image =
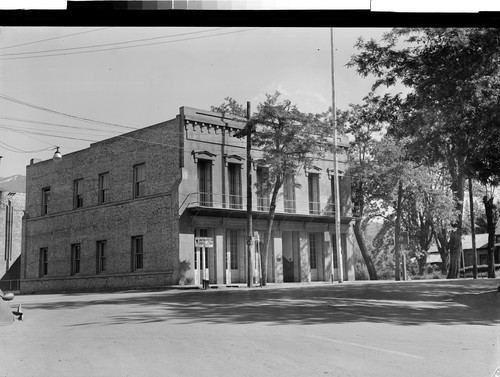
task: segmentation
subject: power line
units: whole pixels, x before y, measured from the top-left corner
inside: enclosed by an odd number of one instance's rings
[[[67,128],[76,129],[80,129],[92,131],[105,132],[110,132],[110,130],[100,129],[96,128],[82,127],[67,125],[57,123],[45,122],[36,120],[32,120],[15,117],[7,116],[0,116],[0,119],[12,120],[18,122],[20,122],[36,124],[52,126]]]
[[[47,148],[45,148],[37,150],[33,150],[29,151],[18,148],[7,144],[1,141],[0,140],[0,144],[4,146],[4,148],[11,152],[18,153],[36,153],[51,149],[53,147]]]
[[[99,121],[87,118],[80,117],[50,109],[29,103],[0,93],[0,99],[2,99],[33,108],[39,110],[57,114],[71,118],[93,123],[104,125],[124,128],[128,129],[137,130],[138,128],[111,123]]]
[[[209,38],[219,36],[232,34],[245,32],[250,31],[257,30],[258,28],[253,29],[239,30],[235,31],[215,34],[203,36],[166,41],[150,43],[140,44],[132,46],[126,46],[93,50],[72,52],[51,54],[46,55],[28,56],[11,57],[3,58],[1,56],[13,55],[30,54],[28,53],[8,54],[0,55],[0,60],[4,61],[7,60],[14,60],[25,59],[38,58],[51,57],[65,55],[70,55],[90,53],[123,49],[141,47],[163,44],[193,40]],[[32,52],[32,54],[39,54],[51,51],[42,51],[40,52]],[[72,48],[70,49],[92,48],[92,47],[86,47]],[[132,43],[130,42],[117,42],[120,43]],[[93,47],[99,47],[99,45],[97,45]],[[160,38],[167,38],[165,37],[157,37]],[[69,49],[63,49],[66,50],[71,50]]]
[[[71,34],[68,34],[61,36],[51,38],[40,40],[29,42],[14,45],[2,47],[1,46],[0,50],[3,50],[27,45],[39,43],[48,41],[53,40],[70,37],[72,36],[90,33],[106,29],[108,28],[106,27],[102,28],[96,29],[75,33]]]
[[[95,45],[76,47],[72,47],[57,49],[53,49],[41,51],[32,51],[28,52],[14,53],[0,54],[0,57],[7,56],[26,55],[33,54],[37,54],[49,52],[68,51],[82,49],[87,49],[101,47],[112,46],[126,44],[141,42],[145,41],[161,39],[166,38],[171,38],[179,36],[189,35],[193,34],[206,33],[206,29],[205,31],[201,31],[186,33],[177,34],[166,36],[161,36],[134,40],[119,42],[110,43]],[[208,30],[208,32],[215,31],[223,29],[224,28],[218,28],[216,29]]]

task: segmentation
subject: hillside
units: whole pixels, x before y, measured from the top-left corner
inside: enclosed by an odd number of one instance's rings
[[[0,191],[12,192],[25,193],[26,189],[26,177],[23,175],[13,175],[15,176],[5,177],[0,177]]]

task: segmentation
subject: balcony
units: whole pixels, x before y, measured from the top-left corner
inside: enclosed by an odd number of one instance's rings
[[[247,214],[246,196],[235,196],[210,193],[203,193],[198,192],[187,195],[181,203],[179,210],[180,215],[186,211],[191,215],[202,216],[245,218]],[[277,204],[275,215],[275,220],[304,221],[311,221],[325,223],[334,223],[335,208],[331,201],[321,202],[284,201],[281,197]],[[269,210],[270,202],[269,198],[254,197],[252,214],[254,218],[267,219]],[[344,221],[350,221],[353,216],[349,213],[343,213],[340,218]]]

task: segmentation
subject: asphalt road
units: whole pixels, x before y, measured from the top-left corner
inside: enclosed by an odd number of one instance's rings
[[[265,288],[246,288],[199,290],[168,290],[17,296],[13,302],[21,303],[26,314],[25,321],[0,327],[0,376],[301,376],[437,376],[492,377],[500,363],[500,294],[496,290],[500,280],[485,280],[405,282],[346,282],[342,284],[288,285],[272,285]]]

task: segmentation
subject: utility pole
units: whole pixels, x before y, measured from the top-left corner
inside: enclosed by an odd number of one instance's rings
[[[332,123],[334,134],[334,144],[333,142],[334,150],[334,192],[335,206],[334,210],[335,218],[335,244],[337,253],[338,275],[338,282],[343,283],[343,258],[340,239],[340,208],[338,168],[337,157],[337,139],[336,114],[335,94],[334,53],[333,32],[333,28],[330,29],[331,49],[331,62],[332,84]],[[334,260],[333,249],[332,247],[331,274],[331,281],[334,282]]]
[[[253,283],[253,268],[252,237],[253,233],[252,214],[252,181],[251,150],[251,130],[247,122],[246,129],[247,134],[246,137],[246,162],[247,184],[247,238],[246,242],[247,248],[247,287],[252,287]],[[251,109],[249,100],[247,102],[247,120],[250,120],[250,115]]]
[[[469,195],[471,223],[471,235],[472,241],[473,263],[473,279],[477,279],[478,275],[477,254],[476,250],[475,229],[474,210],[473,199],[473,195],[472,180],[469,176],[469,183],[468,181],[469,187]],[[465,275],[465,268],[464,270],[464,277]],[[465,262],[464,260],[464,264],[465,266]]]

